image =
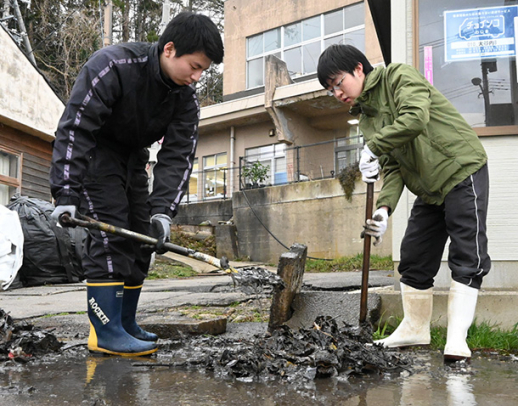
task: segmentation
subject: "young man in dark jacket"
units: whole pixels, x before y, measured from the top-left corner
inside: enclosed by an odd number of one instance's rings
[[[221,37],[215,25],[207,16],[185,12],[172,19],[157,43],[126,43],[103,48],[92,55],[79,74],[56,132],[50,177],[51,190],[57,204],[53,216],[57,221],[64,212],[75,216],[79,209],[97,220],[158,238],[157,252],[161,252],[164,243],[169,240],[171,221],[188,186],[198,139],[199,107],[194,88],[194,84],[211,63],[221,64],[224,52]],[[155,352],[157,336],[141,329],[134,319],[143,282],[148,272],[151,252],[144,250],[136,243],[103,232],[91,231],[88,236],[82,263],[87,280],[88,312],[91,326],[88,347],[92,351],[121,355],[145,355]],[[149,195],[146,167],[149,155],[146,147],[163,138],[154,172],[153,192]]]
[[[365,233],[376,238],[375,245],[380,243],[387,226],[388,217],[393,212],[405,186],[417,196],[411,214],[401,248],[401,260],[399,268],[404,315],[403,321],[391,336],[377,342],[387,347],[396,347],[429,344],[434,279],[439,269],[446,241],[450,238],[448,262],[452,275],[448,306],[448,333],[444,356],[446,361],[470,358],[471,352],[466,343],[467,331],[473,321],[478,294],[483,278],[490,270],[491,262],[487,250],[486,223],[489,184],[486,153],[476,134],[450,102],[415,69],[405,64],[392,64],[374,69],[363,54],[354,47],[346,45],[333,45],[325,50],[318,62],[318,76],[320,83],[340,101],[352,107],[351,114],[360,114],[360,129],[366,140],[359,164],[364,182],[375,182],[379,177],[379,164],[383,171],[383,183],[373,216],[365,225]]]

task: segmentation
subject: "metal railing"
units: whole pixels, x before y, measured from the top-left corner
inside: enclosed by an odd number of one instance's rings
[[[356,162],[363,147],[363,139],[358,136],[287,148],[282,153],[250,154],[245,157],[240,157],[238,166],[197,171],[193,171],[190,180],[189,189],[181,203],[190,203],[218,199],[229,199],[234,191],[262,187],[287,184],[306,181],[334,178],[347,166]]]

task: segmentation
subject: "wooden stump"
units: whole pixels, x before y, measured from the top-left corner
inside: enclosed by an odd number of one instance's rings
[[[270,318],[268,327],[268,331],[272,331],[290,319],[292,315],[292,310],[291,306],[294,298],[300,291],[303,282],[303,278],[307,253],[307,246],[295,243],[290,247],[290,251],[281,255],[277,273],[287,285],[282,291],[276,291],[273,296],[270,312]]]

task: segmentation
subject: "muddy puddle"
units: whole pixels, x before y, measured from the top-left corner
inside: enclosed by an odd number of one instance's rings
[[[85,349],[68,350],[58,357],[46,357],[26,363],[5,363],[0,366],[0,402],[5,405],[182,405],[340,405],[376,406],[401,405],[473,406],[478,405],[505,406],[518,404],[518,363],[511,357],[503,361],[494,357],[474,357],[471,366],[455,370],[444,366],[440,352],[408,353],[413,365],[412,371],[310,380],[299,376],[292,382],[276,379],[256,381],[250,378],[236,379],[217,373],[198,370],[194,371],[179,367],[172,367],[162,358],[127,358],[91,356]]]

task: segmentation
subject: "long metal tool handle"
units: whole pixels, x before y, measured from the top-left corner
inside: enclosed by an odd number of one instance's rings
[[[365,233],[364,238],[363,260],[362,273],[361,298],[360,303],[360,316],[359,320],[361,324],[366,321],[367,313],[368,282],[370,266],[371,237],[371,236],[366,234]],[[373,207],[374,183],[367,183],[366,204],[366,209],[365,220],[372,219]]]
[[[78,226],[101,231],[120,236],[145,244],[156,245],[158,241],[154,238],[146,235],[137,233],[129,230],[98,221],[86,216],[80,215],[80,217],[71,217],[66,213],[60,216],[60,223],[65,226]],[[194,250],[190,249],[170,243],[165,243],[164,247],[168,251],[184,256],[190,257],[207,263],[216,267],[224,270],[229,268],[227,261],[223,261],[209,255],[198,252]]]

